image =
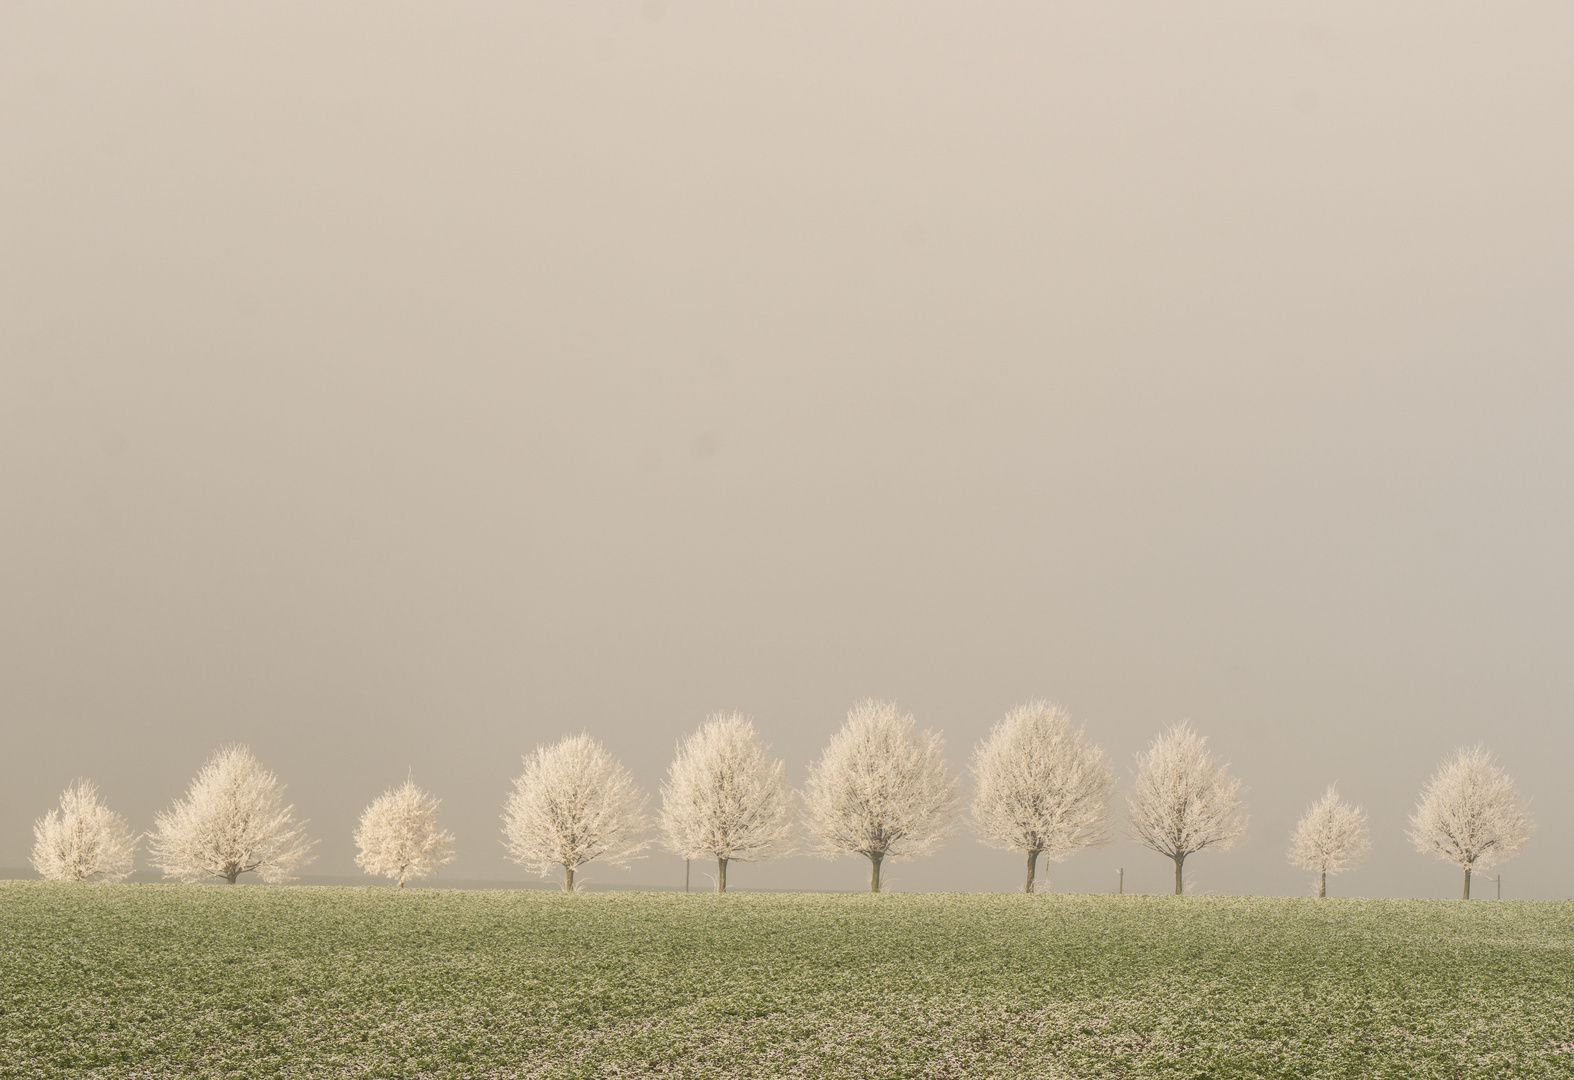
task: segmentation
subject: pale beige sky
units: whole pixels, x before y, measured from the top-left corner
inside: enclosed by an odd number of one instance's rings
[[[245,740],[281,775],[321,841],[318,873],[354,874],[350,833],[361,806],[407,771],[442,796],[460,847],[452,878],[508,878],[496,816],[522,752],[582,727],[602,738],[654,790],[676,739],[716,708],[748,711],[800,778],[854,698],[888,696],[946,734],[955,766],[1005,709],[1035,694],[1063,702],[1126,769],[1161,726],[1189,717],[1247,783],[1253,825],[1240,851],[1195,860],[1200,891],[1303,892],[1283,853],[1290,824],[1330,780],[1371,810],[1375,855],[1335,892],[1454,896],[1456,873],[1408,850],[1403,820],[1432,767],[1459,743],[1487,739],[1531,796],[1541,831],[1506,873],[1512,896],[1574,895],[1570,660],[1574,473],[1574,8],[1546,4],[650,3],[4,5],[0,22],[0,866],[25,866],[32,822],[79,773],[143,829],[221,742]],[[934,858],[890,868],[897,888],[1015,888],[1019,862],[962,834]],[[1058,888],[1167,888],[1163,859],[1121,843],[1050,869]],[[734,886],[859,888],[860,866],[800,860],[733,873]],[[680,882],[682,861],[658,855],[630,875],[591,869],[592,881]]]

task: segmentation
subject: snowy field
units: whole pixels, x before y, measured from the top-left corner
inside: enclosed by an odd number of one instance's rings
[[[374,888],[82,885],[0,882],[0,1077],[249,1077],[806,1076],[817,1077],[1574,1077],[1574,903],[1049,895],[869,895],[474,892]]]

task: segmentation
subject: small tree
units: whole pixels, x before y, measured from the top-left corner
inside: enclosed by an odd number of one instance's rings
[[[725,893],[729,860],[763,860],[783,853],[794,829],[791,799],[784,762],[770,759],[749,721],[737,713],[713,716],[680,746],[662,788],[661,826],[667,848],[686,858],[715,858],[718,869],[716,892]]]
[[[1108,842],[1113,775],[1102,750],[1072,726],[1063,708],[1041,701],[1033,701],[1010,712],[976,748],[971,768],[976,791],[972,806],[972,824],[985,844],[1003,850],[1025,852],[1027,865],[1024,892],[1034,893],[1037,856],[1057,862],[1076,850]]]
[[[1472,870],[1508,860],[1524,848],[1535,826],[1512,778],[1494,763],[1492,755],[1483,744],[1457,750],[1455,757],[1437,771],[1423,791],[1407,834],[1418,850],[1463,868],[1463,898],[1469,900]]]
[[[649,844],[639,836],[645,830],[645,798],[626,769],[586,734],[566,737],[552,746],[539,747],[524,759],[526,771],[516,779],[503,813],[505,844],[511,859],[545,876],[561,867],[564,891],[573,891],[576,870],[595,859],[623,865]]]
[[[121,881],[132,872],[137,839],[130,831],[124,818],[99,802],[96,788],[89,780],[79,779],[62,792],[59,807],[48,811],[34,826],[35,843],[31,858],[32,865],[46,879],[56,881],[85,881],[93,879],[110,882]]]
[[[810,828],[821,841],[821,853],[828,858],[850,853],[867,857],[871,863],[870,892],[880,892],[881,863],[888,858],[920,856],[932,852],[951,832],[956,815],[957,781],[950,776],[942,755],[943,740],[936,733],[916,731],[912,715],[899,712],[895,704],[869,700],[856,704],[817,762],[810,769],[805,792]]]
[[[1130,834],[1134,841],[1174,860],[1176,895],[1184,892],[1183,864],[1187,856],[1208,848],[1228,850],[1244,832],[1246,821],[1240,798],[1240,781],[1227,775],[1227,765],[1216,764],[1205,749],[1205,739],[1195,734],[1187,723],[1181,723],[1156,739],[1139,758],[1133,791],[1126,797]]]
[[[1370,847],[1364,811],[1340,799],[1335,785],[1331,785],[1322,797],[1308,809],[1292,832],[1289,856],[1292,863],[1301,868],[1318,872],[1317,897],[1325,898],[1327,874],[1339,872],[1359,864],[1366,856]]]
[[[364,811],[354,837],[360,850],[355,860],[367,873],[392,878],[403,889],[407,880],[428,877],[453,859],[453,836],[436,824],[440,802],[414,785],[412,777],[406,783],[377,797]]]
[[[293,819],[293,806],[282,805],[283,787],[246,746],[234,745],[219,750],[204,765],[183,799],[178,799],[168,812],[157,815],[149,846],[152,863],[168,876],[189,882],[217,876],[233,886],[240,874],[256,872],[262,880],[272,883],[291,880],[295,869],[311,860],[311,843],[305,835],[304,824]]]

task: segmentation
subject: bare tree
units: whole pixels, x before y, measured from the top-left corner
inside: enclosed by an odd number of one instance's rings
[[[404,784],[377,797],[364,811],[353,837],[360,849],[355,861],[368,873],[395,879],[398,888],[403,888],[407,880],[428,877],[453,859],[453,836],[436,824],[441,802],[413,784],[413,778],[408,778]]]
[[[821,853],[828,857],[854,853],[869,858],[871,866],[870,891],[879,893],[882,862],[888,858],[920,856],[932,852],[952,831],[957,805],[957,781],[949,774],[942,755],[943,740],[936,733],[916,731],[912,715],[899,712],[895,704],[869,700],[856,704],[817,762],[810,767],[805,793],[810,826],[821,842]]]
[[[1301,868],[1318,872],[1317,897],[1326,897],[1326,878],[1331,873],[1337,873],[1359,864],[1366,856],[1370,847],[1364,811],[1340,799],[1335,785],[1330,785],[1324,795],[1306,811],[1292,832],[1289,856],[1292,863]]]
[[[34,826],[35,843],[31,858],[32,865],[46,879],[57,881],[85,881],[94,879],[110,882],[121,881],[132,872],[137,839],[130,831],[124,818],[99,802],[96,788],[89,780],[79,779],[62,792],[59,807],[48,811]]]
[[[292,806],[282,805],[283,786],[245,746],[235,745],[218,750],[204,765],[183,799],[177,799],[169,811],[157,815],[149,846],[151,862],[168,876],[189,882],[217,876],[233,886],[240,874],[255,872],[266,882],[290,881],[294,870],[310,861],[311,842],[305,837],[304,822],[295,822]]]
[[[1535,826],[1512,778],[1494,763],[1492,755],[1483,744],[1462,748],[1436,772],[1423,791],[1407,834],[1418,850],[1463,868],[1463,898],[1469,900],[1472,869],[1485,868],[1511,858],[1524,848]]]
[[[716,892],[726,892],[728,861],[768,859],[784,853],[793,831],[793,811],[784,762],[769,758],[750,721],[735,713],[710,717],[701,728],[681,744],[662,789],[661,825],[667,848],[686,858],[715,858],[718,869]]]
[[[973,827],[985,844],[1000,849],[1026,853],[1025,893],[1034,893],[1038,855],[1057,862],[1076,850],[1108,842],[1114,776],[1100,748],[1087,739],[1083,730],[1072,728],[1066,712],[1058,706],[1036,700],[1011,711],[976,749],[971,768],[975,789],[971,812]]]
[[[546,876],[561,867],[564,891],[573,891],[576,869],[595,859],[624,865],[649,843],[639,837],[645,827],[645,799],[627,770],[587,733],[568,737],[525,756],[525,772],[516,778],[503,813],[505,844],[511,859]]]
[[[1176,895],[1184,892],[1183,864],[1188,855],[1210,848],[1227,851],[1244,832],[1246,821],[1240,797],[1240,781],[1227,775],[1227,765],[1216,764],[1205,749],[1206,739],[1195,734],[1185,722],[1160,735],[1139,758],[1134,786],[1127,799],[1130,836],[1135,841],[1174,860]]]

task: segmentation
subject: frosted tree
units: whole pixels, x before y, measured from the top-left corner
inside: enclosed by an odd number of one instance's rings
[[[662,789],[661,828],[667,848],[686,858],[714,858],[717,864],[717,893],[725,892],[729,860],[763,860],[784,853],[793,832],[793,811],[784,762],[771,759],[760,742],[750,721],[735,713],[714,716],[680,745]]]
[[[254,872],[269,883],[292,880],[293,871],[311,860],[311,841],[305,836],[304,821],[296,822],[292,806],[283,805],[283,786],[245,746],[235,745],[218,750],[204,765],[183,799],[177,799],[168,812],[157,815],[149,844],[151,862],[168,876],[189,882],[217,876],[233,886],[241,874]]]
[[[1359,864],[1367,855],[1370,847],[1365,812],[1340,799],[1335,785],[1331,785],[1322,797],[1307,810],[1292,832],[1289,856],[1292,863],[1300,868],[1317,872],[1317,897],[1326,897],[1326,878],[1331,873],[1337,873]]]
[[[895,704],[870,700],[856,704],[817,762],[811,766],[804,793],[810,830],[819,838],[821,853],[828,858],[850,853],[867,857],[871,864],[870,891],[879,893],[882,862],[889,858],[922,856],[931,852],[951,833],[957,810],[957,781],[949,774],[942,755],[943,739],[929,731],[917,732],[912,715],[899,712]]]
[[[137,839],[130,831],[124,818],[99,802],[96,787],[88,780],[78,779],[62,793],[59,807],[49,811],[34,824],[35,843],[31,858],[32,865],[44,878],[55,881],[121,881],[132,872]]]
[[[353,837],[359,848],[356,863],[368,873],[393,879],[399,888],[403,888],[407,880],[428,877],[453,859],[453,836],[437,825],[440,802],[413,784],[413,778],[408,778],[404,784],[377,797],[364,811]]]
[[[1204,747],[1206,741],[1183,722],[1159,737],[1140,755],[1133,789],[1127,796],[1129,832],[1132,839],[1174,861],[1176,895],[1184,892],[1183,868],[1186,857],[1206,849],[1228,850],[1243,833],[1246,825],[1240,794],[1240,780],[1229,777],[1226,765],[1215,763]]]
[[[1534,828],[1526,803],[1521,797],[1513,780],[1493,762],[1493,757],[1484,745],[1462,748],[1436,772],[1423,791],[1407,834],[1418,850],[1463,868],[1463,899],[1469,899],[1472,872],[1512,858],[1526,845]]]
[[[975,750],[971,771],[976,788],[971,810],[972,826],[985,844],[1000,849],[1026,853],[1025,893],[1034,892],[1038,856],[1057,862],[1076,850],[1108,842],[1114,776],[1100,748],[1087,739],[1082,730],[1072,728],[1065,710],[1043,701],[1033,701],[1010,712]]]
[[[625,864],[649,844],[640,837],[645,828],[645,798],[626,769],[587,733],[567,737],[524,758],[525,772],[516,779],[503,811],[505,845],[511,859],[546,876],[561,867],[564,891],[573,891],[576,871],[587,862],[602,860],[616,865]]]

